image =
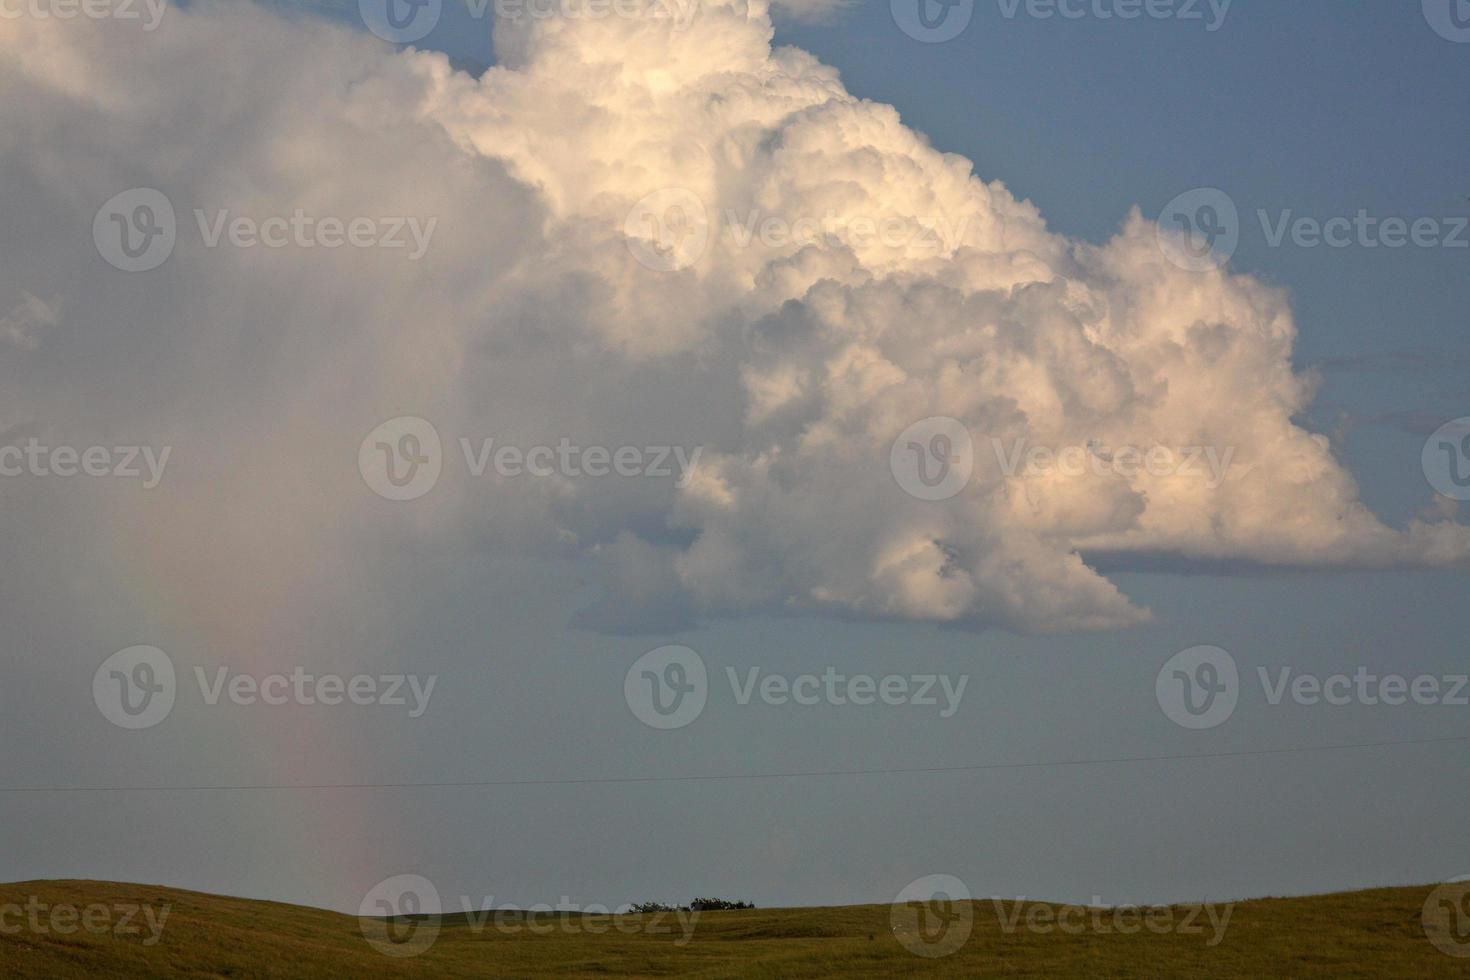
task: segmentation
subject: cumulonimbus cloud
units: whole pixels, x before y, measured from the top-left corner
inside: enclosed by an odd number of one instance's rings
[[[0,271],[0,309],[33,310],[35,296],[56,297],[66,316],[16,319],[0,352],[0,429],[33,421],[126,424],[174,444],[183,476],[141,509],[188,581],[249,580],[263,603],[326,574],[350,582],[356,554],[378,534],[384,511],[350,465],[361,436],[384,418],[413,413],[436,421],[452,454],[457,436],[495,436],[507,444],[676,445],[704,448],[691,480],[454,479],[410,506],[422,542],[514,543],[591,562],[604,587],[583,621],[627,631],[761,609],[931,620],[1041,632],[1126,626],[1148,616],[1084,559],[1095,553],[1312,567],[1454,565],[1470,557],[1470,530],[1441,513],[1395,531],[1372,515],[1325,438],[1295,425],[1314,388],[1290,366],[1296,327],[1284,292],[1224,269],[1182,269],[1161,252],[1154,227],[1135,211],[1102,246],[1051,233],[1036,208],[903,125],[895,108],[851,96],[834,70],[796,48],[773,48],[768,7],[756,0],[706,0],[688,24],[655,17],[547,18],[497,26],[498,66],[474,78],[435,53],[393,49],[363,32],[239,3],[172,8],[154,33],[116,22],[0,21],[0,177],[18,206],[4,234],[26,244]],[[382,249],[209,248],[193,211],[236,214],[436,217],[432,246],[418,263]],[[87,232],[99,204],[130,186],[161,189],[179,211],[178,245],[163,268],[129,275],[103,265]],[[889,468],[895,438],[931,416],[955,419],[974,437],[969,483],[943,501],[908,494]],[[1211,451],[1222,469],[1112,465],[1121,447]],[[189,550],[200,533],[237,549],[227,560]],[[285,555],[257,545],[262,520],[291,540]]]

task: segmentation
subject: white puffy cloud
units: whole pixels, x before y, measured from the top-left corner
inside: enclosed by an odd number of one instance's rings
[[[847,94],[834,70],[795,48],[775,48],[764,3],[716,0],[690,20],[553,18],[499,26],[499,66],[472,78],[437,54],[391,49],[362,32],[237,4],[171,9],[156,33],[108,22],[0,21],[0,179],[18,207],[5,232],[26,244],[0,271],[0,295],[26,298],[0,331],[0,428],[36,422],[67,431],[127,429],[176,446],[177,476],[151,498],[91,502],[143,529],[156,558],[204,601],[227,589],[236,608],[271,608],[325,588],[350,590],[390,521],[422,547],[516,547],[585,560],[604,585],[581,621],[623,631],[764,609],[947,621],[1039,632],[1124,626],[1148,617],[1084,559],[1091,554],[1305,566],[1453,565],[1470,557],[1470,530],[1438,511],[1397,532],[1369,513],[1326,439],[1293,423],[1312,397],[1312,380],[1290,368],[1296,328],[1285,293],[1248,277],[1176,268],[1137,212],[1103,245],[1051,233],[1036,208],[904,126],[894,108]],[[418,263],[385,248],[207,248],[193,211],[436,220],[429,251]],[[692,479],[467,476],[457,437],[508,444],[704,447]],[[446,476],[429,497],[384,507],[355,472],[358,441],[385,417],[430,417],[445,436]],[[180,216],[175,254],[154,272],[124,274],[103,264],[87,232],[100,203],[138,185],[163,190]],[[909,425],[934,415],[959,419],[974,436],[974,473],[964,492],[938,503],[906,494],[889,470],[889,448]],[[1128,446],[1210,449],[1223,472],[1112,465]],[[1006,471],[1002,461],[1034,447],[1069,451],[1080,472],[1053,465]],[[33,297],[66,296],[64,322]]]

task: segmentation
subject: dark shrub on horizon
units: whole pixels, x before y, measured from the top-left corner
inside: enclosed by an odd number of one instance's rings
[[[693,911],[709,911],[755,909],[753,903],[741,901],[733,902],[721,899],[695,898],[690,904],[689,908]]]
[[[630,904],[629,911],[635,913],[649,913],[683,911],[709,911],[755,909],[754,903],[708,898],[696,898],[687,905],[673,906],[655,901]]]

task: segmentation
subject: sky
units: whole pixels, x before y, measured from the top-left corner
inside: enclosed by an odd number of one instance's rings
[[[348,4],[189,3],[146,23],[23,16],[0,21],[0,441],[18,452],[0,459],[0,608],[6,663],[0,877],[142,881],[351,911],[384,878],[421,874],[446,900],[604,904],[716,894],[772,906],[885,902],[924,875],[955,875],[974,894],[1113,904],[1250,897],[1436,881],[1470,873],[1464,838],[1467,592],[1470,382],[1466,91],[1470,46],[1434,4],[1239,1],[1182,16],[1122,20],[1101,0],[1068,18],[977,0],[956,37],[930,44],[904,5],[712,2],[669,15],[498,20],[446,2],[436,25],[409,45]],[[267,677],[362,677],[363,704],[250,694]],[[96,478],[18,454],[28,446],[107,450]],[[824,693],[827,670],[874,679],[863,699]],[[1334,704],[1312,691],[1336,675],[1371,677]],[[1387,218],[1420,227],[1424,245],[1386,246]],[[1341,248],[1315,241],[1303,218],[1348,229]],[[1395,705],[1383,677],[1435,679]],[[1173,234],[1179,217],[1219,232],[1207,242]],[[1163,450],[1156,472],[1120,454]]]

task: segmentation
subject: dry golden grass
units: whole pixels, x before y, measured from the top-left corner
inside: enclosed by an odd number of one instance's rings
[[[1064,907],[1025,903],[1019,928],[1005,929],[994,902],[973,902],[973,932],[960,950],[936,960],[917,957],[894,938],[889,905],[700,913],[688,942],[671,916],[664,920],[670,931],[655,935],[650,917],[624,917],[618,930],[607,916],[543,921],[534,932],[523,923],[475,926],[461,916],[446,918],[431,949],[410,959],[382,956],[364,938],[357,918],[322,910],[209,895],[161,887],[86,881],[43,881],[0,885],[0,907],[34,899],[49,906],[140,905],[169,909],[158,943],[144,946],[150,928],[139,916],[140,934],[121,936],[98,930],[59,934],[32,928],[15,912],[0,920],[0,976],[45,978],[98,977],[662,977],[993,976],[1014,977],[1470,977],[1470,959],[1448,956],[1428,941],[1420,918],[1430,887],[1395,888],[1305,898],[1267,899],[1237,904],[1219,945],[1206,945],[1214,931],[1202,915],[1199,934],[1094,932],[1090,926],[1080,934],[1027,931],[1028,914],[1045,921]],[[1174,921],[1182,922],[1190,906],[1177,906]],[[1002,903],[1000,914],[1014,915],[1014,903]]]

